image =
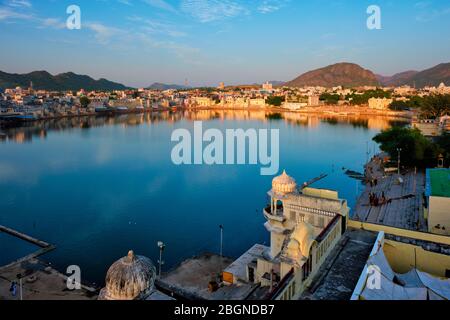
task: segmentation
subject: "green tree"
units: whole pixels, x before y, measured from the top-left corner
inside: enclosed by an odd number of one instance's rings
[[[89,98],[85,96],[81,96],[83,97],[80,97],[80,103],[83,108],[87,108],[90,103],[91,102]]]
[[[346,100],[350,100],[351,105],[358,105],[367,104],[370,98],[387,98],[387,99],[391,98],[392,94],[390,91],[385,91],[381,89],[377,89],[375,90],[370,90],[363,92],[365,93],[359,94],[353,93],[345,97]]]
[[[407,102],[399,100],[396,100],[391,103],[389,107],[391,111],[392,110],[397,111],[401,111],[410,110],[409,104]]]
[[[336,94],[324,93],[320,96],[320,100],[323,101],[325,101],[326,104],[333,105],[338,104],[338,102],[340,99],[340,95]]]
[[[277,107],[281,106],[284,101],[285,101],[285,98],[280,96],[272,96],[267,98],[266,102],[268,105],[277,106]]]
[[[444,156],[446,165],[450,164],[450,133],[446,133],[441,136],[437,137],[436,142],[440,149],[439,152]]]
[[[450,114],[450,95],[443,95],[440,94],[436,95],[431,95],[425,98],[423,102],[422,109],[422,117],[431,119],[435,119],[446,114]]]
[[[430,167],[435,167],[437,162],[437,158],[440,152],[439,146],[426,138],[421,133],[418,129],[405,128],[399,127],[393,127],[393,128],[383,131],[372,139],[380,145],[380,149],[388,153],[392,159],[398,160],[398,149],[401,148],[401,160],[402,164],[411,167],[419,167],[423,168]]]

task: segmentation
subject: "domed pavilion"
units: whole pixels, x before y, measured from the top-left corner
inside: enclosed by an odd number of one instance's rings
[[[142,256],[135,255],[133,251],[129,251],[128,255],[120,259],[111,265],[107,273],[106,280],[106,286],[100,292],[98,300],[145,300],[152,292],[156,276],[156,268],[149,258]]]

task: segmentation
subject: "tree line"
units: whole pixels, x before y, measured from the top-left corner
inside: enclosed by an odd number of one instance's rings
[[[436,167],[440,155],[444,156],[444,161],[447,165],[450,164],[450,134],[447,133],[433,140],[427,138],[421,134],[420,130],[413,128],[395,126],[387,130],[384,130],[373,138],[374,141],[380,144],[380,149],[383,151],[388,153],[393,160],[398,160],[398,151],[401,149],[400,155],[402,164],[407,167],[430,168]]]

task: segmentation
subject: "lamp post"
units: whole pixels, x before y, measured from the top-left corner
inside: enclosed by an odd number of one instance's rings
[[[219,275],[219,279],[222,279],[223,263],[223,231],[224,229],[223,225],[221,225],[219,226],[220,230],[220,266]]]
[[[397,148],[398,154],[398,175],[400,175],[400,171],[401,157],[401,153],[402,149],[401,148]]]
[[[19,281],[20,297],[21,302],[23,299],[23,290],[22,277],[23,279],[22,274],[17,274],[17,277]]]
[[[370,163],[369,162],[370,151],[368,150],[370,150],[369,147],[369,141],[367,141],[366,144],[366,164]]]
[[[219,226],[220,230],[220,256],[222,259],[223,255],[223,232],[224,228],[223,225],[221,225]]]
[[[158,243],[157,244],[160,250],[160,256],[158,261],[159,269],[159,278],[161,277],[162,271],[162,266],[164,263],[164,261],[162,259],[162,255],[164,250],[166,246],[162,241],[158,241]]]

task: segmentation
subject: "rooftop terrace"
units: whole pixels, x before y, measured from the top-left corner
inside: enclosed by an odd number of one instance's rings
[[[156,282],[157,288],[170,296],[183,300],[237,300],[256,299],[264,293],[258,293],[258,286],[240,282],[232,286],[220,286],[217,291],[211,292],[208,287],[210,281],[215,280],[220,272],[232,264],[233,259],[212,254],[208,253],[183,261],[180,265]]]
[[[359,198],[354,210],[355,214],[353,219],[358,221],[377,224],[418,231],[427,232],[428,228],[426,219],[424,218],[423,207],[423,195],[425,191],[425,174],[421,172],[408,171],[401,175],[385,173],[383,166],[378,158],[370,162],[367,166],[369,172],[372,179],[376,179],[376,184],[367,184],[365,189]],[[370,202],[370,194],[375,194],[379,200],[378,206]],[[385,197],[384,202],[382,198],[383,193]]]
[[[320,268],[319,272],[305,292],[301,296],[300,300],[350,300],[354,289],[364,268],[377,236],[377,233],[362,230],[348,229],[338,244],[333,250]]]

